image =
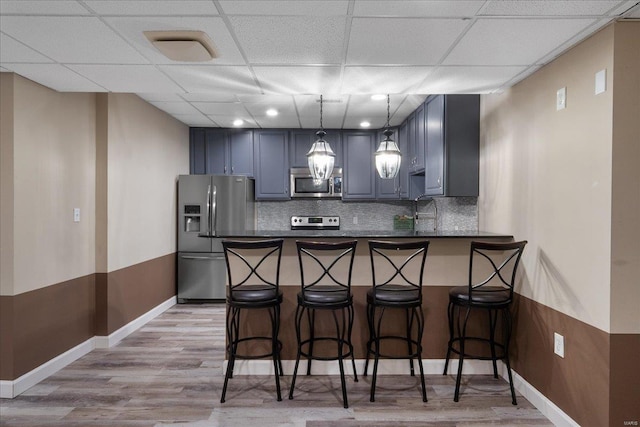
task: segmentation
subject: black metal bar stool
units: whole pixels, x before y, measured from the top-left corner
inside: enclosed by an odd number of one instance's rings
[[[422,360],[422,339],[424,328],[424,316],[422,310],[422,288],[424,269],[429,241],[400,242],[369,241],[373,286],[367,293],[367,317],[369,329],[369,337],[364,372],[366,377],[370,355],[374,355],[373,372],[370,395],[370,401],[374,403],[379,358],[409,359],[410,375],[414,377],[414,358],[418,362],[423,402],[427,402],[427,398]],[[399,335],[389,332],[383,333],[383,317],[387,309],[399,309],[405,312],[405,335]],[[397,341],[407,344],[406,354],[384,354],[381,348],[382,343]]]
[[[280,264],[283,243],[282,239],[257,241],[234,241],[226,240],[222,242],[227,268],[229,288],[226,301],[228,309],[226,329],[228,361],[222,393],[220,401],[224,403],[229,379],[233,377],[233,372],[236,359],[255,359],[269,357],[273,358],[277,396],[278,401],[282,401],[279,376],[283,375],[280,354],[281,344],[278,340],[278,335],[280,324],[280,305],[283,299],[282,293],[279,288]],[[269,313],[271,336],[242,336],[241,331],[241,310],[255,310],[266,309]],[[249,353],[238,353],[238,345],[247,345],[251,341],[267,341],[269,348],[267,353],[256,355]]]
[[[465,358],[485,360],[492,360],[494,377],[498,379],[497,360],[505,360],[513,405],[517,404],[509,360],[509,346],[511,335],[511,320],[510,307],[513,300],[513,293],[518,265],[527,241],[504,243],[493,243],[472,241],[470,250],[468,286],[453,287],[449,293],[448,318],[450,336],[443,375],[447,374],[450,357],[452,352],[459,355],[459,360],[454,397],[454,401],[458,402],[463,364]],[[467,336],[467,326],[472,308],[487,311],[489,322],[489,329],[486,336]],[[464,347],[467,341],[488,344],[491,356],[469,354]],[[499,313],[501,314],[502,330],[502,340],[497,340],[496,333]]]
[[[301,356],[307,358],[307,376],[311,373],[311,360],[338,360],[344,408],[348,408],[348,403],[343,362],[343,358],[351,357],[354,375],[354,381],[358,382],[351,338],[354,315],[351,288],[351,278],[353,263],[357,241],[351,241],[334,243],[297,241],[297,248],[301,277],[301,291],[297,297],[298,303],[295,316],[296,337],[298,346],[295,366],[288,399],[293,399],[297,372]],[[317,336],[315,319],[317,310],[329,311],[332,315],[336,333],[332,336]],[[314,354],[314,344],[322,341],[334,342],[337,346],[337,354],[325,355]],[[309,336],[303,339],[301,329],[306,312],[308,322]]]

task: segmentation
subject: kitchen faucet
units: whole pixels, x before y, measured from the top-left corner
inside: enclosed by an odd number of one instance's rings
[[[437,208],[436,199],[432,197],[427,194],[422,194],[414,199],[414,219],[417,226],[418,220],[423,219],[434,219],[434,225],[433,230],[437,232],[438,220],[438,212]],[[427,215],[423,213],[418,213],[418,202],[423,199],[427,200],[427,202],[431,201],[433,204],[434,211],[432,215]]]

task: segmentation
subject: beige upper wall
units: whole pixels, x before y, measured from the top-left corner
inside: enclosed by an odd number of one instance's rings
[[[9,207],[13,220],[13,283],[3,283],[2,295],[15,295],[71,279],[94,273],[94,242],[95,132],[95,95],[87,93],[59,93],[16,75],[6,78],[13,78],[13,207]],[[80,208],[80,222],[73,222],[73,208]],[[3,259],[8,256],[3,249]]]
[[[614,117],[613,134],[613,179],[612,212],[611,294],[611,329],[613,333],[640,333],[640,146],[640,22],[622,22],[615,25],[613,108]]]
[[[0,295],[13,295],[13,247],[14,243],[13,220],[13,142],[13,96],[14,74],[10,73],[0,73],[0,207]]]
[[[613,69],[614,26],[609,26],[583,42],[503,94],[483,96],[481,103],[481,149],[479,215],[480,229],[514,234],[515,238],[529,240],[523,259],[525,279],[519,293],[603,330],[610,331],[611,225]],[[598,95],[594,94],[595,72],[607,69],[607,91]],[[567,87],[567,108],[556,111],[556,90]]]
[[[189,131],[188,127],[134,95],[128,94],[108,94],[108,169],[107,173],[108,203],[108,271],[112,271],[175,252],[177,248],[176,238],[177,194],[177,175],[189,173]]]

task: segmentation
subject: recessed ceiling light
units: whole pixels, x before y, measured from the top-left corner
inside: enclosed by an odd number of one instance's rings
[[[371,99],[375,101],[385,100],[386,99],[386,95],[382,94],[375,94],[371,96]]]
[[[365,128],[370,126],[370,122],[366,121],[364,121],[360,123],[361,128],[362,127],[366,127]]]
[[[267,110],[266,113],[269,116],[276,116],[278,115],[278,111],[272,108]]]
[[[244,122],[244,121],[240,119],[237,119],[233,121],[233,125],[236,126],[241,126]]]
[[[204,62],[209,61],[218,56],[214,46],[207,34],[201,31],[144,31],[145,36],[161,53],[173,61],[188,62]]]

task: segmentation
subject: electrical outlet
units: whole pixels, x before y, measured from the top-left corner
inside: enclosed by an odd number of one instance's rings
[[[604,70],[601,70],[595,74],[595,94],[597,95],[606,91],[606,69],[602,69]]]
[[[80,208],[74,208],[73,211],[73,221],[76,222],[80,222]]]
[[[554,333],[554,353],[558,355],[563,358],[564,358],[564,337],[558,333]]]
[[[557,100],[556,106],[557,110],[561,110],[566,108],[566,87],[557,90]]]

